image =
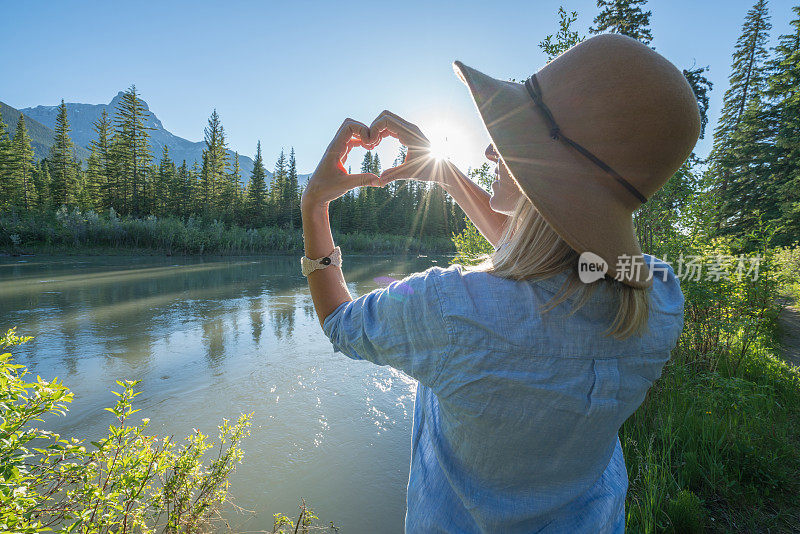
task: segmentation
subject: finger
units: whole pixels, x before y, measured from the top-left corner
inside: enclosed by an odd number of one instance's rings
[[[426,147],[430,144],[427,139],[417,127],[385,109],[373,122],[369,128],[371,139],[381,139],[387,135],[390,135],[396,138],[403,144],[407,146],[420,147]]]
[[[420,134],[422,133],[420,129],[414,124],[408,121],[396,114],[388,110],[383,110],[382,114],[393,119],[398,123],[402,125],[410,131]]]
[[[357,147],[362,147],[368,150],[372,150],[376,145],[371,145],[364,142],[358,137],[351,137],[346,143],[344,150],[339,157],[339,161],[343,164],[345,163],[352,148]]]
[[[338,160],[343,164],[346,162],[349,153],[354,146],[357,146],[361,143],[357,139],[351,138],[347,143],[344,151]]]
[[[371,139],[381,139],[389,135],[402,140],[416,139],[415,132],[405,124],[394,117],[383,112],[374,120],[369,129],[370,131]]]
[[[330,144],[328,150],[329,153],[334,153],[340,156],[347,148],[348,142],[352,139],[358,139],[369,144],[369,139],[370,133],[368,127],[362,123],[349,118],[347,118],[342,124]]]
[[[381,180],[385,183],[399,179],[415,179],[427,181],[437,181],[442,177],[444,170],[440,162],[417,158],[409,160],[400,165],[386,170],[381,173]]]
[[[384,170],[380,175],[380,180],[381,184],[386,184],[395,180],[408,178],[407,173],[407,169],[403,167],[404,163],[400,165],[389,169]]]
[[[359,174],[354,174],[348,175],[349,179],[348,183],[349,189],[356,187],[381,187],[381,178],[377,175],[373,173],[361,173]]]
[[[347,159],[350,152],[354,147],[363,147],[370,151],[374,146],[367,144],[359,137],[355,136],[345,140],[344,148],[340,148],[336,143],[332,143],[328,150],[328,154],[334,154],[338,156],[338,160],[342,168]]]

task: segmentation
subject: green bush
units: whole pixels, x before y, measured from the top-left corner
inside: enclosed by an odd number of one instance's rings
[[[216,444],[200,431],[196,431],[181,443],[147,434],[148,418],[135,425],[130,420],[138,410],[132,407],[137,381],[117,381],[123,391],[115,393],[119,398],[114,407],[106,408],[114,417],[107,437],[89,444],[74,438],[67,439],[33,425],[48,415],[65,414],[74,395],[58,379],[28,381],[25,366],[13,363],[10,352],[0,355],[0,498],[0,532],[30,533],[44,531],[94,533],[117,532],[200,532],[211,528],[227,495],[229,475],[242,458],[241,442],[249,433],[251,415],[242,414],[234,424],[223,419]],[[31,339],[16,336],[13,329],[0,338],[0,351]],[[215,446],[219,451],[209,463],[205,463],[205,454]]]

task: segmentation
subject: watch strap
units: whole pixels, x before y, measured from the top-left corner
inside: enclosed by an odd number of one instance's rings
[[[330,265],[335,265],[341,267],[342,263],[340,246],[336,246],[332,252],[327,256],[316,259],[311,259],[304,256],[301,257],[301,268],[303,276],[307,276],[315,270],[325,268]]]

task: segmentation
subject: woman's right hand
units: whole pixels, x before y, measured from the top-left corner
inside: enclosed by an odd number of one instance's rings
[[[423,181],[433,181],[443,185],[452,179],[451,163],[432,156],[429,141],[417,126],[403,119],[395,114],[385,110],[374,120],[369,129],[371,140],[382,139],[388,136],[395,137],[403,145],[407,147],[406,159],[401,165],[387,169],[381,173],[379,182],[381,186],[398,179],[413,179]]]

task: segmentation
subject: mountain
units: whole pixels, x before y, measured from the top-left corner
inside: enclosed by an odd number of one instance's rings
[[[26,128],[31,139],[31,143],[34,153],[36,159],[41,159],[48,156],[50,148],[53,144],[55,132],[50,128],[32,118],[25,112],[26,119],[25,120]],[[18,110],[0,101],[0,111],[10,137],[14,137],[21,112]],[[89,151],[80,146],[75,146],[75,157],[85,162],[89,156]]]
[[[205,141],[193,142],[175,135],[168,131],[154,113],[150,111],[146,102],[142,101],[145,108],[149,113],[144,125],[155,129],[148,131],[151,149],[155,161],[159,161],[164,146],[168,146],[171,158],[179,166],[184,159],[190,167],[195,161],[202,165],[202,153],[205,146]],[[124,93],[120,92],[107,104],[66,103],[71,138],[77,146],[88,147],[96,137],[93,125],[100,117],[104,109],[112,121],[116,113],[117,105]],[[40,106],[21,109],[21,112],[49,128],[54,128],[59,106]],[[253,167],[253,159],[239,154],[239,161],[243,183],[247,182]],[[228,150],[229,157],[233,160],[234,152]]]

